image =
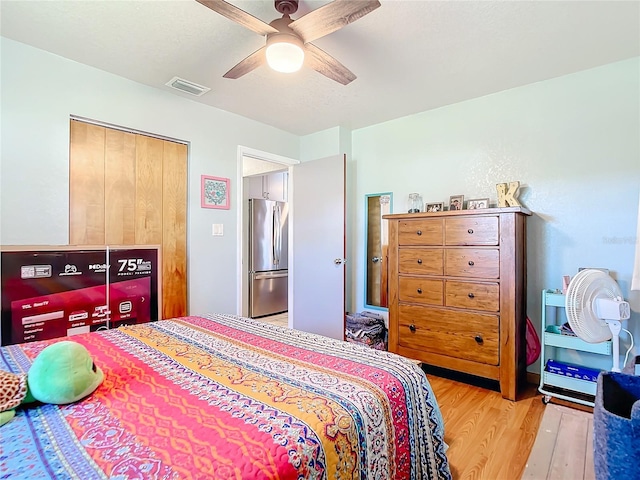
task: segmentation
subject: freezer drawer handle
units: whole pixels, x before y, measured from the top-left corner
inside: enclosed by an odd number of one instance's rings
[[[285,271],[281,273],[279,273],[255,274],[254,279],[257,280],[266,280],[270,279],[286,277],[287,277],[289,272]]]

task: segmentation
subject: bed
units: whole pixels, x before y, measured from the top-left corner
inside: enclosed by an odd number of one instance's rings
[[[443,422],[436,400],[423,371],[412,362],[387,352],[230,315],[208,315],[177,318],[70,337],[87,348],[106,376],[94,394],[67,406],[33,405],[18,408],[14,419],[0,428],[0,478],[75,478],[86,480],[95,478],[222,479],[451,479],[444,440]],[[1,347],[0,368],[16,373],[26,372],[37,353],[59,339]]]

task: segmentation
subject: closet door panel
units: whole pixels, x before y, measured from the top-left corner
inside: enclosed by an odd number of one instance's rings
[[[162,206],[163,202],[162,179],[163,154],[164,140],[138,135],[136,135],[136,169],[135,234],[135,244],[142,245],[162,245]]]
[[[107,245],[135,245],[136,166],[136,135],[129,133],[112,129],[106,129],[105,165],[105,236]]]
[[[161,247],[158,286],[162,301],[159,319],[187,315],[187,305],[187,171],[188,147],[183,144],[72,120],[70,124],[70,202],[69,219],[70,245],[157,245]]]
[[[187,145],[164,141],[163,168],[163,216],[162,287],[163,305],[162,318],[169,318],[187,315],[187,278],[186,271],[187,267],[186,248],[187,198]]]
[[[105,241],[105,187],[104,174],[105,128],[81,122],[70,121],[69,196],[69,244],[74,245],[102,245]]]

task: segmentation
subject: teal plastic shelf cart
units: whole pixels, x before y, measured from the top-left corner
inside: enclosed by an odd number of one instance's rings
[[[548,326],[553,325],[560,327],[558,319],[558,308],[565,308],[565,295],[556,291],[545,289],[542,293],[541,337],[542,335],[540,362],[540,382],[539,391],[544,395],[543,402],[548,403],[553,397],[593,407],[596,391],[596,383],[549,372],[545,370],[547,360],[556,358],[560,349],[568,349],[610,356],[612,351],[612,342],[608,341],[594,344],[588,343],[574,336],[560,334],[546,331]]]

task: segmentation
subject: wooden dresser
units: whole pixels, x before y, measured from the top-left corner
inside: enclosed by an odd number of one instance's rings
[[[525,324],[526,320],[526,217],[531,213],[523,207],[478,209],[446,212],[384,215],[389,224],[389,248],[388,265],[389,287],[389,350],[428,364],[499,381],[502,396],[515,401],[519,383],[524,381],[526,362]]]

